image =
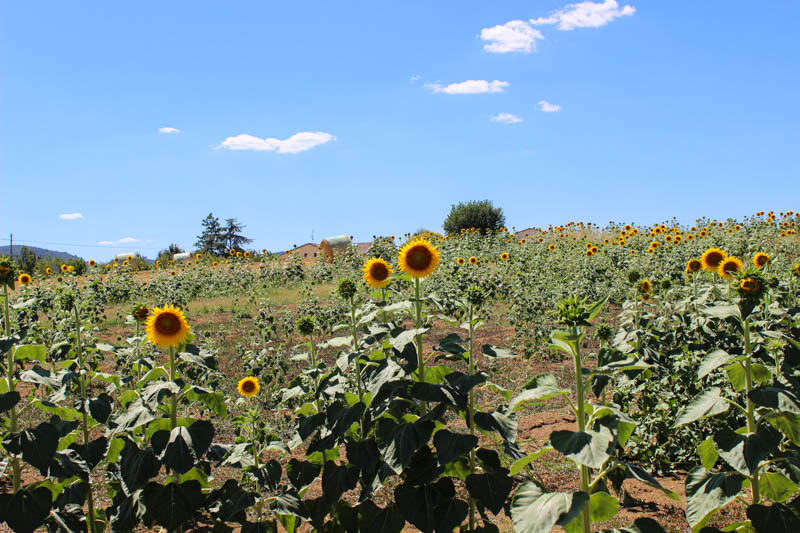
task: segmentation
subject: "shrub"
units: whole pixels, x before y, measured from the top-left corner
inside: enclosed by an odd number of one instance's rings
[[[483,234],[501,229],[505,223],[505,217],[502,212],[502,208],[493,206],[491,201],[487,200],[480,201],[471,201],[451,206],[451,210],[444,222],[443,227],[447,234],[459,233],[463,229],[475,228],[480,229]]]

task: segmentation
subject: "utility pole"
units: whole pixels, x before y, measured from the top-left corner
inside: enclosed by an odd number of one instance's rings
[[[13,261],[13,233],[10,233],[10,257]]]

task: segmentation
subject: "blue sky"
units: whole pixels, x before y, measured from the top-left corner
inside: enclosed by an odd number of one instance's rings
[[[152,257],[172,241],[190,249],[208,212],[243,223],[255,249],[278,250],[343,232],[368,241],[374,234],[397,235],[422,227],[439,230],[451,203],[487,198],[504,209],[509,227],[543,226],[574,221],[654,223],[674,216],[687,223],[698,217],[740,217],[761,210],[800,210],[796,183],[800,167],[800,43],[795,27],[800,3],[613,1],[586,2],[460,1],[390,2],[0,2],[0,236],[98,259],[133,250]]]

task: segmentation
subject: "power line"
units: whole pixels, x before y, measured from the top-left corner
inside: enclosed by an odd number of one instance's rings
[[[118,248],[134,248],[144,250],[159,250],[159,247],[140,247],[135,244],[136,243],[115,245],[84,244],[70,243],[65,243],[46,241],[24,240],[15,239],[15,242],[23,244],[43,244],[63,246],[88,247],[109,249]],[[0,238],[3,241],[10,242],[10,239],[6,238]]]

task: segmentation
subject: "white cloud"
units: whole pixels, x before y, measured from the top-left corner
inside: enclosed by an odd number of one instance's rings
[[[624,16],[632,16],[636,11],[633,6],[627,5],[621,8],[616,0],[606,0],[602,3],[587,1],[567,5],[547,17],[541,17],[537,19],[531,19],[530,23],[534,25],[543,25],[558,24],[558,30],[571,30],[577,28],[595,28],[603,26],[617,18]]]
[[[246,134],[242,134],[235,136],[226,138],[217,148],[223,148],[235,150],[276,151],[279,153],[297,153],[302,152],[335,139],[333,135],[323,132],[299,132],[284,140],[280,140],[275,138],[260,138]]]
[[[497,93],[503,92],[505,88],[509,86],[509,82],[495,80],[490,82],[485,80],[468,80],[458,83],[454,83],[444,86],[437,84],[426,83],[425,87],[435,93],[443,93],[452,95],[457,94],[474,94]]]
[[[96,244],[106,246],[110,245],[119,244],[125,244],[139,242],[143,242],[143,239],[138,239],[131,237],[126,237],[113,241],[100,241]]]
[[[518,123],[523,121],[523,119],[513,114],[509,113],[499,113],[498,115],[491,117],[492,121],[501,123],[506,124],[511,124]]]
[[[541,99],[538,103],[542,112],[550,113],[557,112],[561,110],[561,106],[557,104],[553,104]]]
[[[414,75],[409,79],[409,83],[413,84],[420,80],[422,78],[418,75]]]
[[[498,53],[521,52],[529,53],[536,48],[536,40],[543,40],[544,37],[540,31],[534,28],[526,22],[521,20],[513,20],[501,25],[482,29],[480,35],[481,40],[491,41],[483,46],[487,52]]]
[[[160,134],[175,134],[180,133],[180,130],[176,128],[172,127],[161,127],[157,129]]]
[[[82,214],[82,213],[77,212],[75,213],[69,213],[61,214],[60,213],[59,218],[65,220],[73,220],[82,219],[84,218]]]

